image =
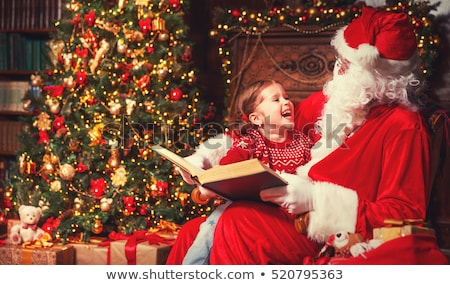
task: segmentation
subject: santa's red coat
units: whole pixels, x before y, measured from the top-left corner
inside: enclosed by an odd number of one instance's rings
[[[372,238],[373,228],[384,226],[384,220],[388,218],[401,219],[424,219],[430,188],[430,143],[426,125],[419,113],[413,112],[397,106],[377,106],[372,109],[365,123],[337,149],[311,167],[309,175],[314,182],[315,199],[307,237],[296,232],[292,216],[278,207],[266,204],[242,201],[232,203],[223,214],[216,227],[214,241],[210,259],[211,264],[301,264],[306,256],[315,256],[328,236],[339,231],[359,232],[367,239]],[[362,257],[348,259],[340,262],[355,264],[447,264],[447,258],[438,250],[435,237],[415,235],[388,242],[378,248],[368,252]],[[296,127],[307,133],[316,141],[320,138],[313,130],[313,125],[321,114],[325,98],[321,91],[306,98],[297,109]],[[168,259],[167,264],[181,264],[183,257],[193,240],[203,218],[197,218],[184,225]]]

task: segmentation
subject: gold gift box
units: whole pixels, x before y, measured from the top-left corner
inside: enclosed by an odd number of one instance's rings
[[[407,220],[403,221],[395,220],[386,220],[385,223],[389,226],[378,228],[373,229],[373,235],[374,239],[381,239],[385,242],[397,238],[402,237],[413,234],[422,234],[435,235],[435,230],[431,228],[420,225],[420,223],[416,221],[411,221]]]
[[[138,243],[136,249],[136,265],[164,265],[167,259],[169,252],[172,246],[168,244],[154,244],[150,245],[148,242]],[[122,240],[111,242],[110,247],[110,257],[111,265],[125,265],[129,264],[125,252],[125,246],[128,241]]]
[[[54,245],[50,247],[38,248],[25,248],[19,245],[5,245],[0,247],[0,264],[3,265],[71,265],[75,264],[75,249],[69,245]]]

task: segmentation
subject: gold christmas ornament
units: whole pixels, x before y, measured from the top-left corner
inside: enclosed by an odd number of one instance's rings
[[[145,101],[144,104],[145,108],[145,112],[150,113],[152,113],[155,107],[155,102],[153,101]]]
[[[77,197],[75,198],[74,199],[74,209],[78,209],[79,210],[82,206],[84,203],[84,202],[81,198]]]
[[[50,189],[55,192],[57,192],[61,190],[61,181],[59,180],[55,180],[51,182],[50,185]]]
[[[103,225],[100,219],[95,219],[94,224],[92,231],[94,234],[98,234],[102,233],[103,229]]]
[[[105,198],[105,197],[100,200],[100,209],[104,212],[108,212],[110,210],[112,202],[112,199],[110,198]]]
[[[169,33],[166,31],[161,31],[158,35],[158,40],[161,41],[165,41],[169,39]]]
[[[68,77],[63,79],[63,83],[62,85],[67,88],[70,89],[74,88],[76,85],[76,83],[73,77],[74,76],[70,76]]]
[[[120,157],[119,150],[116,148],[112,149],[111,150],[111,155],[109,159],[108,160],[108,164],[110,168],[114,170],[118,168],[120,163]]]
[[[110,101],[109,106],[110,104],[109,111],[112,115],[119,115],[121,110],[121,106],[122,107],[120,103],[112,102],[111,103]]]
[[[44,162],[42,166],[40,171],[45,174],[52,174],[54,171],[54,166],[49,162]]]
[[[128,48],[127,44],[124,43],[122,39],[118,41],[117,46],[117,52],[123,54],[126,52]]]
[[[117,168],[113,174],[112,173],[111,179],[113,186],[118,187],[116,188],[122,187],[126,184],[127,180],[127,174],[126,170],[124,166],[121,166]]]
[[[159,69],[158,70],[158,77],[159,79],[163,79],[167,76],[168,70],[169,69],[165,66],[164,66]]]
[[[126,99],[126,111],[127,115],[129,115],[130,116],[133,112],[135,108],[136,104],[136,101],[131,99]]]
[[[60,108],[60,104],[58,103],[59,104],[54,104],[50,106],[49,107],[49,111],[53,114],[57,114],[59,113],[61,109]]]
[[[36,121],[32,124],[40,130],[46,131],[47,130],[51,130],[51,125],[52,123],[50,119],[50,115],[44,112],[41,112],[38,116]]]
[[[62,179],[68,181],[72,180],[72,179],[76,173],[76,169],[70,164],[64,164],[60,166],[59,175]]]
[[[31,85],[36,87],[41,85],[42,83],[42,79],[40,75],[33,75],[35,74],[31,75]]]
[[[104,126],[105,125],[101,123],[96,125],[88,131],[88,137],[90,138],[91,142],[89,145],[91,146],[95,146],[101,144],[102,138],[102,133]]]

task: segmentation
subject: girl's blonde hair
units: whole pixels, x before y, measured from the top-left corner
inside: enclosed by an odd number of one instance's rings
[[[252,124],[248,119],[249,115],[255,111],[257,107],[263,100],[261,93],[265,88],[273,84],[281,84],[275,80],[257,80],[248,85],[243,91],[237,95],[232,106],[231,105],[229,119],[230,125],[230,129],[233,133],[238,134],[245,134],[250,129],[254,129],[258,127]]]

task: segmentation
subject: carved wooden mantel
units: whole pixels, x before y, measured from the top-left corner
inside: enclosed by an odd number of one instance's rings
[[[272,79],[280,81],[293,101],[297,102],[305,98],[313,92],[321,90],[325,82],[331,78],[335,59],[335,49],[330,45],[330,41],[335,32],[337,27],[324,30],[317,27],[302,31],[297,31],[284,27],[270,29],[268,32],[252,35],[242,34],[234,38],[232,45],[232,79],[230,91],[232,102],[235,94],[249,83],[255,80],[266,79]]]

